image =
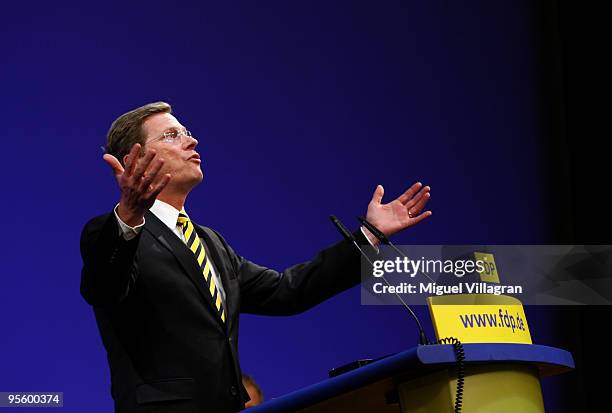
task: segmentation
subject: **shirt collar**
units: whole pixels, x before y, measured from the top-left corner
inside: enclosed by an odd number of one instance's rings
[[[187,215],[184,208],[180,211],[175,208],[171,205],[157,199],[156,199],[153,205],[149,210],[158,218],[169,228],[172,230],[176,229],[179,212],[183,212]]]

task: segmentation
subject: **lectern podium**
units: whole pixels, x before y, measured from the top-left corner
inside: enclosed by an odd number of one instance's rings
[[[379,413],[452,412],[456,386],[455,353],[452,345],[427,345],[415,347],[278,398],[268,401],[262,405],[249,409],[249,413],[265,413],[374,412]],[[465,356],[465,375],[463,413],[544,412],[540,383],[541,378],[566,372],[574,368],[574,362],[570,353],[561,349],[539,345],[496,343],[464,344]]]

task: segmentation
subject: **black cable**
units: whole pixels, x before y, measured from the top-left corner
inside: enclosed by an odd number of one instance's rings
[[[457,338],[451,337],[447,337],[438,340],[431,344],[452,344],[454,350],[457,363],[457,379],[456,394],[454,406],[454,413],[461,413],[463,398],[465,375],[465,352],[462,343]]]

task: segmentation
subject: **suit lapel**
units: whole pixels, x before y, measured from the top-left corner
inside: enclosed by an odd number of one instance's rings
[[[195,256],[182,240],[177,237],[168,227],[151,212],[147,212],[145,220],[145,229],[149,231],[155,238],[160,243],[172,253],[180,264],[183,269],[185,274],[191,279],[214,315],[220,324],[224,325],[213,302],[205,280]]]
[[[226,317],[228,329],[231,327],[233,317],[231,315],[235,314],[235,308],[232,307],[235,301],[231,296],[232,290],[230,287],[230,281],[229,276],[231,269],[228,268],[229,262],[229,258],[223,256],[218,243],[210,237],[209,233],[200,226],[194,223],[194,225],[198,234],[206,246],[207,253],[211,259],[217,274],[221,279],[225,293],[225,299],[224,303],[226,311]]]

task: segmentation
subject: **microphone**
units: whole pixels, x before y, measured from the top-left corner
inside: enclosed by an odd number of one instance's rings
[[[336,216],[330,214],[330,219],[334,225],[344,238],[353,244],[359,251],[363,257],[367,260],[370,265],[374,265],[368,256],[357,243],[356,240],[352,234],[339,220]]]
[[[457,384],[454,411],[459,412],[461,409],[463,395],[464,375],[464,361],[465,355],[462,343],[458,339],[451,337],[446,337],[435,342],[432,344],[452,344],[456,355],[458,371],[457,376]],[[364,217],[361,216],[356,219],[363,225],[378,239],[384,244],[389,246],[405,258],[410,258],[399,249],[392,243],[388,239],[384,234]],[[398,297],[413,316],[420,330],[420,344],[430,344],[426,336],[418,319],[412,310],[408,307],[397,293],[396,294]],[[429,278],[433,283],[433,279],[423,272],[419,272]],[[382,277],[388,285],[390,284]]]
[[[406,254],[395,246],[379,229],[372,224],[363,216],[360,216],[356,219],[364,226],[382,243],[389,246],[399,254],[406,258],[410,258]],[[419,273],[427,277],[430,281],[435,282],[430,276],[420,271]]]
[[[373,262],[358,244],[352,233],[340,222],[338,218],[333,215],[330,215],[330,219],[334,225],[346,240],[352,243],[371,266],[374,266]],[[429,344],[429,341],[420,322],[420,321],[414,312],[406,303],[397,292],[395,294],[399,300],[409,312],[416,323],[419,330],[419,341],[421,345],[425,345]],[[390,284],[383,275],[381,278],[391,288]],[[384,237],[384,235],[377,228],[376,230]]]
[[[360,216],[356,218],[358,219],[358,221],[363,225],[377,238],[384,244],[387,245],[392,245],[392,244],[385,235],[381,231],[368,221],[367,221],[365,217],[361,216]]]

